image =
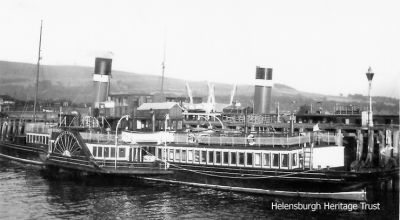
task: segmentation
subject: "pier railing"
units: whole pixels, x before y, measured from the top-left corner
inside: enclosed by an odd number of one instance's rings
[[[320,142],[326,143],[329,144],[341,145],[342,143],[342,138],[343,138],[342,134],[334,133],[326,132],[328,133],[314,133],[313,136],[315,141]]]
[[[245,123],[245,122],[247,118],[247,123],[256,124],[262,124],[273,123],[274,121],[273,117],[270,115],[263,115],[251,114],[244,116],[246,115],[239,115],[233,114],[231,115],[225,115],[222,117],[222,121],[225,123],[231,123],[235,124],[236,123]]]

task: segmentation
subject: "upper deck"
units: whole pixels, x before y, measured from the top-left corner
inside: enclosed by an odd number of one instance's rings
[[[342,134],[338,133],[303,133],[292,136],[285,134],[277,134],[273,133],[265,135],[256,136],[252,134],[248,135],[232,135],[228,136],[223,134],[197,133],[179,132],[140,132],[124,131],[118,135],[118,140],[120,144],[124,143],[133,144],[158,145],[166,144],[170,145],[203,146],[214,146],[229,147],[233,148],[238,147],[245,147],[250,148],[254,147],[258,148],[262,147],[266,148],[281,147],[302,146],[313,141],[330,145],[341,145],[342,141]],[[115,134],[106,134],[86,132],[80,132],[80,134],[85,141],[89,143],[114,143],[115,139]]]

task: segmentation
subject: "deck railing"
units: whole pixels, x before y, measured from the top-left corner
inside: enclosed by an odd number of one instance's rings
[[[263,136],[218,136],[204,135],[185,133],[168,133],[169,135],[173,135],[173,137],[166,138],[162,136],[163,131],[156,134],[152,133],[147,133],[148,137],[145,141],[149,142],[151,138],[154,138],[154,142],[160,143],[166,141],[169,143],[191,144],[220,145],[244,145],[255,146],[268,145],[272,146],[279,145],[284,146],[295,145],[299,145],[313,141],[321,143],[340,145],[342,144],[342,136],[334,133],[308,133],[296,136],[276,136],[272,135],[267,137]],[[107,134],[84,132],[80,132],[80,134],[85,141],[96,142],[115,142],[115,134]],[[119,133],[118,137],[119,141],[123,139]],[[142,136],[147,134],[143,132],[140,137],[144,140]]]
[[[189,144],[191,143],[195,144],[196,143],[208,145],[242,145],[255,146],[268,145],[273,146],[277,145],[284,146],[295,145],[299,145],[313,141],[321,143],[332,144],[337,145],[341,145],[341,140],[342,136],[334,133],[309,133],[301,135],[295,136],[274,136],[274,135],[266,137],[260,136],[256,137],[250,136],[209,136],[211,135],[202,136],[193,134],[181,133],[174,133],[174,143],[185,143]]]
[[[44,133],[49,134],[53,131],[57,131],[59,130],[56,123],[25,123],[25,133]]]
[[[84,132],[80,132],[80,134],[83,140],[91,142],[114,142],[115,140],[115,134],[106,134],[102,133]],[[118,135],[119,140],[121,137],[121,135]]]
[[[253,146],[270,145],[272,146],[277,145],[283,146],[294,145],[298,144],[299,145],[309,142],[309,136],[283,137],[273,137],[275,136],[267,137],[227,137],[221,136],[217,137],[205,136],[201,136],[197,138],[199,144],[215,145],[244,145]]]

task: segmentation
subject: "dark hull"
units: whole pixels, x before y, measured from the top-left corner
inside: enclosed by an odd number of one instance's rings
[[[2,158],[19,161],[19,162],[28,163],[36,165],[43,165],[43,164],[46,159],[47,151],[46,147],[40,145],[34,146],[29,145],[25,144],[21,144],[8,142],[0,142],[0,158]]]
[[[362,185],[363,181],[353,181],[343,179],[343,175],[334,172],[301,170],[295,171],[278,171],[242,168],[215,167],[209,166],[178,165],[172,164],[171,168],[175,173],[169,178],[182,181],[218,185],[222,185],[234,187],[243,187],[264,189],[287,190],[301,191],[320,192],[327,192],[342,191],[345,189],[350,189],[356,185]]]
[[[302,197],[324,198],[348,200],[367,200],[366,190],[382,181],[395,177],[398,170],[387,172],[380,171],[365,173],[347,172],[335,170],[325,170],[313,171],[307,170],[279,171],[244,168],[218,167],[215,166],[195,165],[171,164],[170,168],[174,171],[173,175],[159,177],[158,179],[146,179],[152,181],[158,181],[179,184],[223,190],[254,193],[274,195]]]

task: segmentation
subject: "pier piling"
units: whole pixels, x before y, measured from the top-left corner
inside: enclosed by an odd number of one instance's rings
[[[377,138],[379,146],[379,151],[378,156],[379,160],[379,167],[384,167],[385,165],[385,159],[384,155],[385,151],[385,137],[382,130],[381,129],[378,133],[378,137]]]
[[[357,155],[356,157],[357,161],[361,161],[362,157],[363,149],[363,133],[362,135],[361,130],[357,130],[357,151],[356,155]]]

